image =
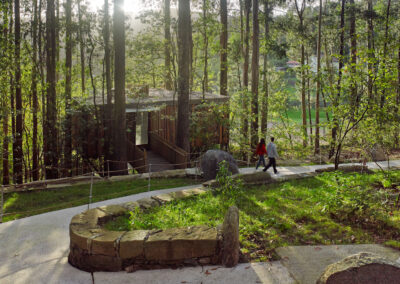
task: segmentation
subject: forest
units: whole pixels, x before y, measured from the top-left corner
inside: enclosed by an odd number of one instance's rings
[[[370,159],[371,150],[380,147],[387,156],[400,152],[400,1],[378,0],[142,0],[136,11],[125,11],[124,0],[1,0],[0,5],[0,156],[0,180],[3,185],[24,183],[46,179],[53,179],[81,174],[87,169],[103,174],[107,168],[126,175],[130,143],[136,144],[137,127],[127,123],[127,99],[141,99],[143,88],[170,90],[177,105],[169,115],[175,126],[174,139],[176,146],[187,153],[190,160],[209,149],[222,148],[232,153],[236,159],[251,164],[254,150],[260,138],[274,136],[283,159],[340,164],[344,156],[362,161]],[[226,146],[209,138],[215,123],[228,131],[229,142]],[[224,104],[206,101],[206,93],[226,97]],[[193,107],[190,103],[190,93],[202,94],[203,102]],[[99,150],[97,155],[88,155],[91,146]]]

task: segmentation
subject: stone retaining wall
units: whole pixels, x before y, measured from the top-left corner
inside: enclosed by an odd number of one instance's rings
[[[201,188],[195,188],[141,199],[137,201],[114,205],[100,207],[88,210],[73,217],[70,223],[70,251],[68,259],[73,266],[86,271],[118,271],[123,270],[134,271],[140,269],[156,269],[166,267],[176,267],[188,265],[194,265],[217,264],[221,263],[222,255],[223,238],[222,225],[218,228],[211,228],[204,226],[197,226],[185,228],[174,228],[161,230],[108,231],[102,226],[107,222],[116,217],[123,215],[137,207],[145,209],[161,205],[172,200],[200,194],[206,191]]]

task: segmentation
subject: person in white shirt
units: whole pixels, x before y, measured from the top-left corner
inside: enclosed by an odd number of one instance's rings
[[[268,170],[268,168],[272,166],[275,174],[279,173],[278,172],[276,168],[276,158],[280,157],[279,156],[277,152],[277,148],[274,142],[274,137],[271,137],[271,141],[267,146],[267,154],[269,159],[269,163],[268,164],[263,170],[264,172]]]

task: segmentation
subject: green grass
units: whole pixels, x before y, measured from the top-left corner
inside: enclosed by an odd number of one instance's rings
[[[326,173],[316,177],[263,186],[235,189],[225,194],[209,192],[203,195],[173,202],[161,207],[152,209],[145,214],[141,212],[133,212],[130,221],[129,216],[121,217],[107,225],[107,228],[113,230],[166,228],[191,226],[202,224],[212,226],[222,223],[227,208],[232,204],[236,204],[240,211],[240,232],[241,252],[248,259],[254,261],[262,261],[275,259],[274,248],[290,245],[317,245],[363,243],[383,243],[388,241],[393,246],[399,246],[399,242],[393,242],[400,238],[400,211],[396,199],[400,191],[400,171],[389,172],[390,177],[384,177],[382,173],[376,173],[371,175],[332,173]],[[388,179],[392,181],[391,187],[384,187],[382,181]]]
[[[27,192],[18,192],[5,194],[4,205],[4,222],[20,218],[52,211],[82,205],[87,204],[89,200],[90,185],[86,184],[67,187],[62,189],[46,190],[42,190]],[[98,182],[93,184],[92,203],[139,193],[144,192],[148,190],[148,180],[141,180],[106,182]],[[156,190],[183,186],[195,184],[195,180],[186,178],[180,179],[151,179],[151,190]]]
[[[292,109],[288,110],[288,118],[295,122],[301,124],[302,120],[302,115],[300,107],[299,109]],[[320,122],[326,122],[326,111],[324,110],[320,110]],[[315,109],[311,109],[311,115],[313,123],[315,122]],[[307,109],[307,111],[307,124],[309,120],[308,111]]]

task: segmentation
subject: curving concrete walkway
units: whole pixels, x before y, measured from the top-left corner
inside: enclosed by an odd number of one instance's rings
[[[87,209],[87,206],[79,206],[25,218],[0,224],[0,283],[4,284],[25,283],[134,283],[260,283],[296,283],[289,272],[292,268],[287,269],[284,262],[273,262],[263,263],[241,264],[234,268],[223,268],[219,266],[196,267],[173,270],[138,271],[130,274],[125,272],[111,273],[98,272],[91,274],[76,269],[68,264],[67,259],[69,248],[69,238],[68,229],[71,218],[75,215]],[[197,185],[185,187],[147,192],[92,204],[92,207],[137,200],[144,197],[190,188],[199,187]],[[319,168],[329,167],[329,165],[294,167],[284,167],[278,168],[279,174],[274,177],[278,178],[297,173],[310,173]],[[400,160],[390,162],[390,166],[400,167]],[[243,168],[241,172],[253,172],[255,168]],[[379,164],[386,169],[387,161]],[[378,168],[373,164],[367,164],[371,168]]]

